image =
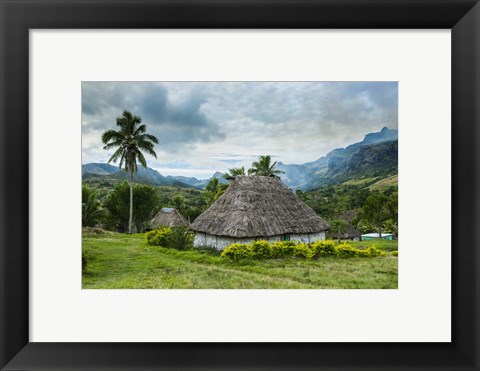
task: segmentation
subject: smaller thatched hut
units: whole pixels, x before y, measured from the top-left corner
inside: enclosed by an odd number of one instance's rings
[[[361,240],[362,233],[353,226],[352,222],[357,216],[357,212],[353,211],[349,211],[339,216],[339,219],[346,221],[346,231],[338,236],[338,233],[330,231],[328,237],[334,239],[348,240],[357,241]]]
[[[164,207],[160,210],[150,222],[148,229],[152,230],[152,229],[164,227],[188,227],[189,223],[180,213],[177,209]]]
[[[210,246],[220,250],[235,242],[249,243],[255,240],[266,240],[271,242],[285,240],[301,241],[308,243],[325,239],[325,231],[329,229],[328,223],[324,220],[311,208],[303,202],[278,178],[261,176],[236,176],[227,189],[213,204],[192,223],[191,227],[195,232],[194,246]]]

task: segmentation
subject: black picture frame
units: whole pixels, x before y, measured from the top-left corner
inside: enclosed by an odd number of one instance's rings
[[[177,0],[109,1],[69,0],[60,1],[36,0],[0,0],[0,25],[1,29],[0,54],[0,151],[0,265],[0,367],[4,370],[71,370],[129,369],[276,370],[331,370],[480,370],[479,315],[480,311],[479,216],[479,172],[480,32],[480,5],[474,0],[258,0]],[[293,28],[370,29],[451,29],[452,38],[452,267],[452,341],[448,343],[127,343],[29,343],[29,29],[52,29],[79,29],[230,28],[289,29]],[[322,322],[321,310],[314,319]]]

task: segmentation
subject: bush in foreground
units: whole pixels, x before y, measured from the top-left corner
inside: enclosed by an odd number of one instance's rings
[[[150,231],[145,234],[145,239],[148,244],[154,246],[159,246],[181,250],[185,250],[190,249],[193,245],[193,234],[185,227],[165,227]]]
[[[292,241],[277,241],[271,244],[266,241],[255,241],[251,244],[244,244],[236,243],[228,246],[221,252],[221,257],[229,258],[234,260],[251,259],[266,259],[293,258],[314,259],[326,256],[349,257],[369,257],[386,256],[386,253],[378,249],[373,245],[363,250],[354,248],[349,243],[344,243],[337,245],[332,241],[329,240],[325,241],[317,241],[311,244],[306,244],[302,242],[296,243]]]

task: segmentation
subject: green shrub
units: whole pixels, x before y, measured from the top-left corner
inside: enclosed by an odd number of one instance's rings
[[[164,228],[157,229],[147,232],[145,235],[145,237],[147,244],[155,246],[160,246],[167,247],[168,243],[168,239],[172,232],[172,230],[169,226]]]
[[[189,231],[188,227],[163,227],[165,228],[156,229],[145,233],[145,237],[147,244],[155,246],[159,246],[181,250],[185,250],[189,249],[193,247],[193,233]]]
[[[398,250],[393,250],[395,251],[391,251],[391,255],[397,257],[398,257]]]
[[[311,249],[308,244],[304,244],[303,242],[299,242],[295,247],[294,256],[297,257],[308,259],[310,259],[313,255],[313,253]]]
[[[271,245],[271,257],[274,258],[282,258],[291,257],[295,255],[295,242],[291,241],[277,241],[272,244]]]
[[[222,251],[221,256],[222,257],[226,257],[235,260],[249,259],[252,258],[252,252],[251,245],[245,244],[235,243],[233,244],[228,246]]]
[[[171,248],[179,250],[187,250],[193,248],[193,240],[194,236],[192,232],[186,227],[174,227],[166,236],[165,247]]]
[[[368,251],[367,256],[386,256],[386,254],[385,252],[380,250],[376,248],[374,244],[371,245],[373,246],[371,246],[364,251]]]
[[[343,257],[348,257],[363,256],[366,254],[361,250],[353,248],[350,244],[346,243],[341,243],[343,244],[340,244],[335,247],[336,255]]]
[[[317,241],[310,245],[302,242],[295,243],[294,241],[277,241],[272,244],[262,240],[256,241],[251,244],[243,244],[235,243],[225,248],[221,254],[222,257],[227,257],[235,260],[248,259],[289,258],[302,258],[306,259],[317,258],[324,256],[353,257],[369,257],[386,256],[386,253],[378,249],[373,245],[363,250],[354,248],[349,243],[344,243],[337,245],[331,240],[323,241]]]
[[[332,256],[336,254],[334,241],[330,240],[327,240],[323,241],[319,240],[311,244],[312,256],[313,258],[317,258],[321,256]]]
[[[251,245],[251,256],[252,258],[261,259],[266,259],[271,258],[272,254],[272,250],[271,246],[268,241],[260,240],[258,241],[254,241]]]

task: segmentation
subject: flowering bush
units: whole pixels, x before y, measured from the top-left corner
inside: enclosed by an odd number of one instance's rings
[[[386,256],[386,253],[378,249],[373,245],[365,249],[357,249],[346,243],[336,245],[332,240],[322,241],[317,241],[311,244],[306,244],[302,242],[286,241],[277,241],[271,244],[265,240],[256,241],[251,244],[243,244],[237,243],[230,245],[223,250],[220,256],[234,259],[232,260],[251,259],[305,258],[303,259],[319,258],[328,256],[347,257],[369,257]]]
[[[166,227],[164,228],[156,229],[145,233],[145,237],[147,244],[155,246],[160,246],[167,247],[168,243],[168,239],[172,232],[171,228],[170,227]]]

